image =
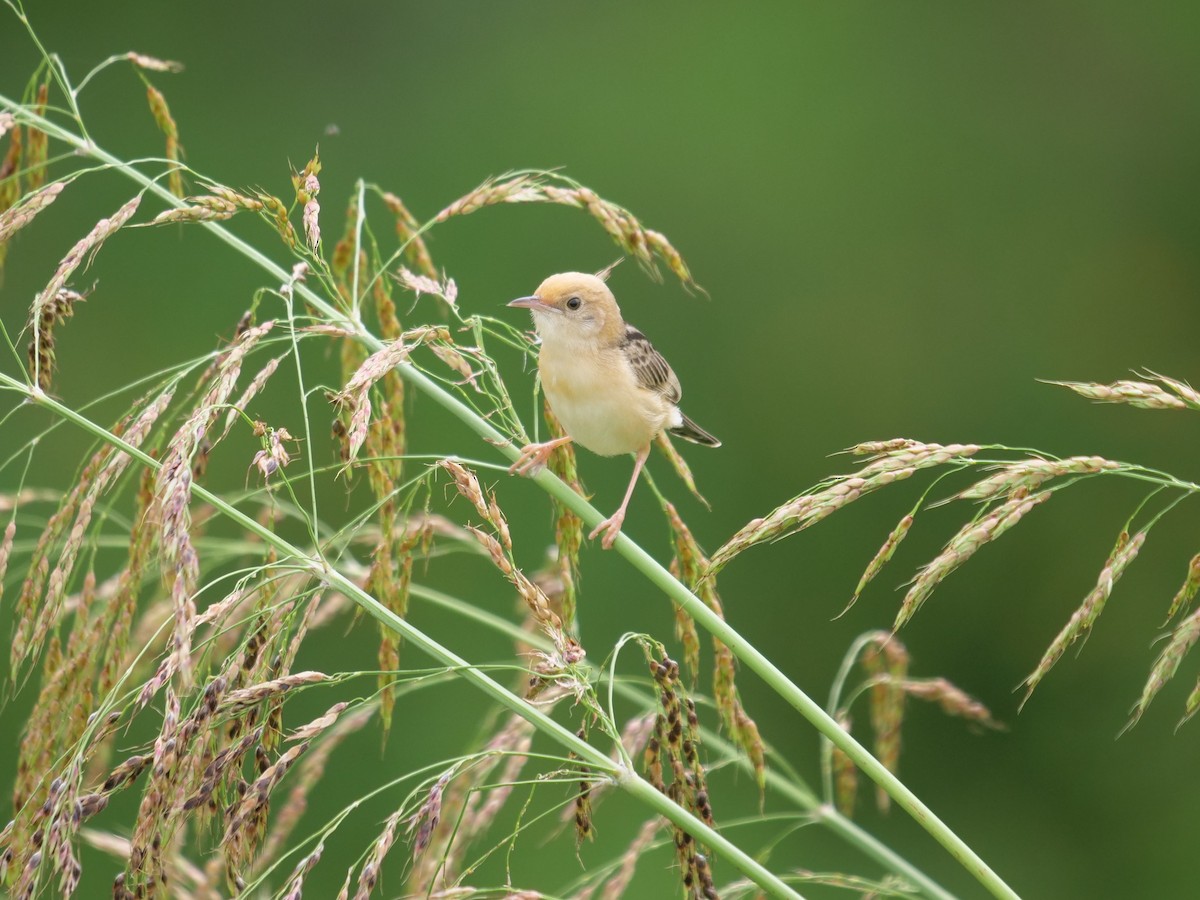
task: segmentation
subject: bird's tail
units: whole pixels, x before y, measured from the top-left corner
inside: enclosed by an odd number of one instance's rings
[[[681,412],[681,424],[669,429],[670,433],[697,444],[714,447],[722,446],[720,440],[710,434]]]

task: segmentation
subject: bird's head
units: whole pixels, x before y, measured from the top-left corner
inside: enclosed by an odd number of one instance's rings
[[[511,301],[508,306],[530,309],[537,330],[543,341],[552,340],[575,342],[619,340],[623,327],[620,310],[612,293],[602,279],[594,275],[576,272],[554,274],[543,281],[534,294]]]

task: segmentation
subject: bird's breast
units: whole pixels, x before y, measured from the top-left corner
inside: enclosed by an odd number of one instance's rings
[[[539,359],[539,368],[543,389],[552,409],[566,431],[575,441],[591,451],[605,456],[636,452],[647,446],[663,428],[673,408],[664,398],[639,386],[631,370],[617,351],[581,352],[577,349],[565,351],[543,345]]]

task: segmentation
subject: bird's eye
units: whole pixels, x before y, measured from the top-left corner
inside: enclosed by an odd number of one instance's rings
[[[566,302],[567,309],[575,310],[579,309],[581,305],[581,299],[577,296],[572,296]]]

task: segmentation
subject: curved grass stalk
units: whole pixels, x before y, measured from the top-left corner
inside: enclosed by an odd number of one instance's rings
[[[622,532],[614,545],[616,551],[735,655],[884,790],[988,890],[996,897],[1017,899],[1017,895],[989,865],[907,787],[753,645],[717,615],[638,544]],[[0,106],[12,111],[18,120],[31,124],[127,177],[172,206],[181,208],[185,205],[155,179],[81,137],[0,94]],[[515,462],[520,451],[489,422],[415,366],[403,362],[396,367],[400,375]],[[375,617],[439,659],[453,659],[455,665],[469,665],[381,607],[371,597],[340,576],[332,582]],[[386,344],[367,330],[360,320],[335,307],[303,283],[295,283],[295,291],[332,323],[347,329],[373,353]],[[531,480],[581,517],[587,527],[597,526],[604,518],[598,510],[547,469]],[[291,274],[263,253],[214,221],[196,222],[283,284]],[[2,382],[65,415],[103,439],[115,442],[114,436],[33,388],[6,376]],[[675,816],[686,814],[631,772],[617,778],[627,790],[657,808],[667,804]],[[463,675],[506,705],[525,716],[528,711],[522,702],[488,677],[469,669]],[[273,542],[280,539],[212,495],[195,486],[193,491],[252,531]],[[722,838],[711,846],[737,854],[741,863],[753,866],[785,896],[795,896],[791,888]],[[579,755],[589,761],[597,752],[552,721],[536,713],[558,740],[588,748]],[[693,834],[708,841],[707,833],[720,837],[697,820]],[[130,449],[145,464],[154,464],[149,458]],[[281,541],[289,555],[300,551]],[[605,756],[601,768],[611,769],[612,764]],[[327,579],[337,575],[325,570]]]

